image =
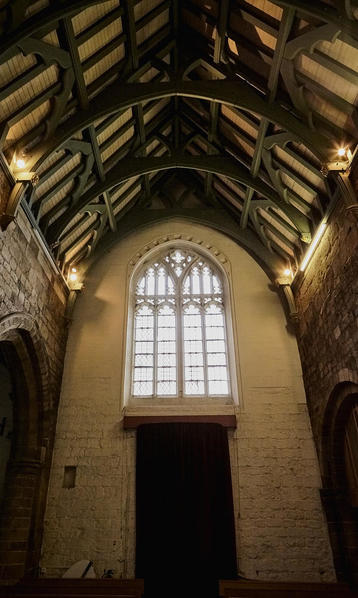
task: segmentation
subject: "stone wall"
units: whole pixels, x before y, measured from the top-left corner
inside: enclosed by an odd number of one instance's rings
[[[49,364],[49,374],[56,395],[60,386],[67,333],[67,322],[64,318],[65,314],[68,290],[61,276],[54,270],[42,249],[26,218],[24,212],[20,209],[14,222],[10,224],[5,232],[0,232],[0,318],[2,319],[11,314],[26,314],[35,320],[40,335],[43,341]]]
[[[320,478],[308,415],[296,340],[288,330],[282,306],[266,275],[248,254],[227,237],[206,227],[176,221],[143,229],[120,242],[94,266],[87,276],[86,286],[76,304],[67,347],[55,445],[45,522],[42,567],[45,576],[59,576],[78,559],[92,559],[98,575],[102,575],[104,569],[114,569],[117,577],[134,576],[135,546],[135,432],[123,430],[123,414],[143,415],[150,414],[237,414],[238,429],[229,433],[239,570],[240,574],[255,580],[330,581],[335,579],[326,525],[319,497]],[[198,400],[134,401],[127,398],[127,388],[130,346],[126,345],[129,280],[138,259],[165,243],[173,244],[191,240],[196,251],[207,253],[220,263],[228,276],[231,313],[228,326],[232,328],[231,357],[236,363],[234,386],[237,390],[233,401]],[[76,482],[73,488],[64,487],[64,467],[76,467]]]
[[[347,211],[344,202],[340,201],[330,219],[328,226],[316,251],[301,280],[294,290],[299,317],[297,337],[304,376],[304,382],[314,435],[319,453],[321,449],[320,442],[325,411],[331,393],[337,384],[347,382],[358,382],[358,329],[357,325],[358,307],[358,223],[356,217],[351,211]]]
[[[348,209],[342,197],[330,218],[326,231],[302,279],[296,284],[295,293],[299,317],[297,336],[301,359],[308,405],[319,459],[323,483],[322,499],[328,523],[337,577],[358,584],[357,562],[358,556],[358,538],[357,511],[350,503],[344,463],[343,446],[345,423],[358,388],[358,328],[357,324],[358,308],[358,231],[357,210]],[[353,180],[354,187],[358,188],[357,182]]]
[[[20,207],[15,221],[11,222],[5,231],[0,232],[0,343],[8,355],[10,370],[18,388],[14,401],[15,438],[5,480],[4,493],[1,509],[0,540],[0,580],[16,580],[26,573],[35,574],[42,534],[42,523],[52,451],[67,332],[67,322],[64,316],[68,294],[67,287],[46,256],[24,213]],[[4,196],[8,190],[5,180],[1,188]],[[20,380],[23,376],[25,384],[20,388]]]

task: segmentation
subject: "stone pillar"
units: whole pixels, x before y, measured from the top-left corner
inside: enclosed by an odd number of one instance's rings
[[[357,568],[358,558],[357,531],[358,523],[353,509],[348,500],[347,488],[322,488],[320,492],[322,504],[326,515],[328,527],[336,571],[337,579],[343,581],[348,580],[356,586],[358,583],[358,573]]]
[[[31,550],[35,504],[41,471],[41,463],[35,459],[9,461],[5,484],[5,489],[1,512],[0,527],[0,579],[7,580],[17,580],[23,577],[26,573],[28,566],[32,566],[28,562]]]

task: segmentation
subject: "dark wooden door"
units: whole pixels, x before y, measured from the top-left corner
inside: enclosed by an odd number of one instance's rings
[[[137,445],[137,518],[136,575],[145,579],[145,596],[182,595],[213,596],[217,594],[217,580],[236,577],[236,557],[230,464],[226,429],[217,424],[185,423],[145,424],[138,428]]]

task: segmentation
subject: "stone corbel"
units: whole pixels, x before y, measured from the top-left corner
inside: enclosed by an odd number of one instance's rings
[[[349,175],[350,173],[345,174],[340,174],[338,177],[339,184],[342,194],[345,205],[346,211],[354,216],[358,221],[358,203],[355,191],[351,182]]]
[[[358,221],[358,203],[357,203],[355,204],[354,204],[347,206],[346,210],[350,213],[352,213]]]
[[[291,284],[291,280],[287,277],[281,277],[276,280],[276,284],[282,291],[284,295],[286,302],[288,310],[289,319],[292,324],[297,325],[299,320],[299,318],[294,296],[292,291]]]
[[[17,182],[13,187],[10,193],[9,199],[0,214],[0,227],[2,231],[5,231],[9,225],[15,218],[16,212],[26,187],[23,183]]]
[[[78,295],[79,295],[83,288],[83,284],[81,283],[77,283],[76,287],[72,287],[68,296],[68,298],[65,313],[65,318],[68,323],[72,322],[72,318],[73,312]]]

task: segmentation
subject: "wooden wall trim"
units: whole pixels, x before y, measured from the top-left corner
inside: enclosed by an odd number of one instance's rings
[[[139,426],[144,424],[159,423],[215,423],[227,428],[236,428],[237,424],[235,415],[179,415],[154,416],[148,415],[150,416],[125,416],[123,422],[124,429],[135,429]]]

